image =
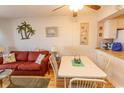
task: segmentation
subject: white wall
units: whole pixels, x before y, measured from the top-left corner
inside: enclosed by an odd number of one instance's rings
[[[68,47],[72,47],[73,46],[77,48],[78,54],[85,55],[89,56],[91,59],[95,60],[95,56],[96,40],[97,32],[96,34],[97,28],[97,26],[96,25],[98,20],[100,20],[116,12],[115,7],[116,6],[105,6],[107,7],[102,7],[104,8],[100,10],[97,15],[93,14],[84,14],[84,15],[79,17],[77,22],[73,22],[72,17],[68,16],[59,16],[35,18],[25,18],[11,19],[11,21],[5,23],[7,24],[3,27],[5,28],[7,33],[6,36],[7,40],[12,41],[6,44],[11,43],[7,46],[15,47],[16,50],[16,48],[19,50],[33,50],[36,48],[40,48],[50,50],[53,45],[57,46],[59,50],[62,55],[70,55],[73,53],[68,50]],[[32,26],[36,31],[36,33],[31,39],[27,40],[20,40],[21,36],[17,33],[16,29],[19,24],[24,21],[24,20],[30,23]],[[80,22],[89,22],[89,44],[87,45],[80,45]],[[48,26],[57,26],[59,30],[59,35],[58,37],[50,38],[46,38],[45,33],[45,27],[47,27]],[[2,38],[1,41],[3,41]],[[6,45],[5,43],[4,45]]]
[[[73,17],[67,16],[56,16],[50,17],[32,18],[25,18],[15,19],[11,20],[11,26],[13,27],[12,32],[14,32],[14,37],[15,47],[19,50],[33,50],[38,47],[39,48],[50,50],[52,46],[56,45],[58,49],[62,55],[71,55],[72,52],[69,51],[68,48],[73,46],[77,48],[78,48],[78,54],[85,55],[89,56],[91,59],[95,60],[95,55],[96,39],[96,20],[94,15],[84,15],[80,17],[79,17],[75,23],[72,18]],[[36,34],[28,40],[20,40],[21,38],[19,34],[18,34],[16,29],[19,24],[24,21],[24,20],[31,24],[33,28],[34,29],[36,30]],[[89,44],[87,45],[80,45],[80,23],[83,22],[88,22],[89,24]],[[45,35],[45,27],[49,27],[47,26],[57,26],[59,31],[59,33],[58,37],[48,38]]]
[[[13,41],[14,37],[13,39],[13,32],[9,29],[11,29],[10,25],[10,21],[7,19],[0,19],[0,47],[6,48],[5,49],[5,51],[8,51],[8,48],[12,47],[14,44],[14,39]]]

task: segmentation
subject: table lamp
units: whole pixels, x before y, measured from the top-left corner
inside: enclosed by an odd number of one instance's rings
[[[57,49],[54,45],[51,49],[51,52],[57,52]]]
[[[53,46],[51,49],[51,54],[53,54],[56,59],[58,56],[58,50],[56,46]]]

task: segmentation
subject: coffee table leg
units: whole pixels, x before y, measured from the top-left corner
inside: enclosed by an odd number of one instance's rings
[[[0,88],[2,88],[2,80],[0,80]]]

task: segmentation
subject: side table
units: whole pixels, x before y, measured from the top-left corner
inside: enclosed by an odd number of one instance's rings
[[[12,82],[11,83],[11,78],[12,70],[10,69],[5,69],[4,71],[0,73],[0,87],[3,88],[4,86],[3,87],[4,80],[2,79],[8,78],[11,84]]]

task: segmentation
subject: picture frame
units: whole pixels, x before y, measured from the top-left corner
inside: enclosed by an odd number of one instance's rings
[[[58,35],[58,27],[46,27],[46,37],[57,37]]]
[[[88,45],[88,44],[89,34],[88,36],[89,32],[89,23],[80,23],[80,45]]]

